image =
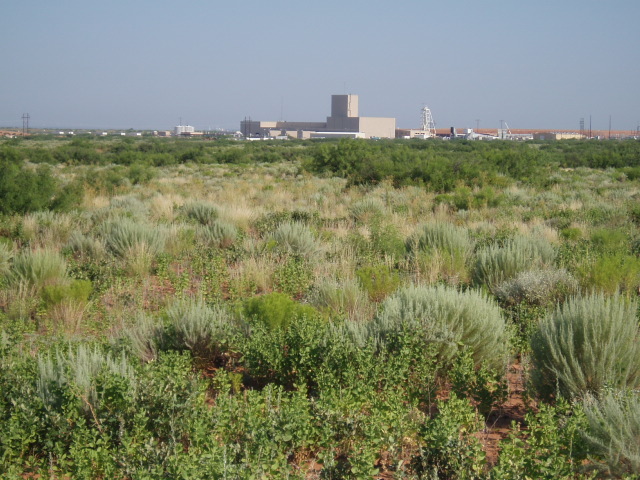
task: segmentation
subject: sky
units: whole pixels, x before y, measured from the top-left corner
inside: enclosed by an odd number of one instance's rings
[[[31,128],[71,128],[170,129],[182,122],[200,130],[219,128],[238,130],[241,119],[304,121],[323,121],[330,113],[330,94],[358,93],[360,116],[396,117],[398,128],[419,128],[422,106],[429,106],[437,127],[498,128],[504,120],[510,128],[541,128],[578,130],[581,117],[595,129],[615,129],[635,130],[640,124],[640,0],[460,0],[452,2],[424,0],[384,1],[380,0],[244,1],[86,0],[3,0],[0,11],[0,126],[22,126],[22,115],[29,112]]]

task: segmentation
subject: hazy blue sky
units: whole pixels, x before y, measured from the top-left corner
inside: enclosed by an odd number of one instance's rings
[[[329,114],[331,93],[359,93],[361,116],[396,116],[399,127],[418,127],[421,105],[429,105],[438,127],[459,126],[496,128],[505,119],[511,128],[579,129],[579,118],[592,116],[593,128],[607,129],[611,114],[613,129],[635,129],[640,122],[640,0],[537,0],[379,1],[375,0],[243,1],[83,0],[4,0],[0,8],[0,125],[22,125],[21,114],[29,112],[33,127],[143,128],[170,129],[180,120],[199,129],[221,127],[238,129],[240,119],[322,121]]]

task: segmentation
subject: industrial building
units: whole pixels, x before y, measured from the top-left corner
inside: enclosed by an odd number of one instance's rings
[[[359,102],[358,95],[350,94],[346,95],[331,95],[331,115],[323,122],[258,121],[246,118],[241,122],[240,130],[245,138],[284,138],[288,137],[301,139],[314,138],[333,138],[340,137],[363,138],[395,138],[396,118],[372,117],[359,117]]]

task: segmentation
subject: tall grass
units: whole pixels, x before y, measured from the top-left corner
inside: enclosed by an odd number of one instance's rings
[[[637,317],[637,303],[621,296],[606,297],[599,292],[582,297],[571,297],[565,304],[559,305],[551,315],[541,322],[531,341],[535,369],[533,379],[539,393],[544,396],[554,393],[557,387],[562,395],[568,398],[580,397],[587,393],[597,393],[606,388],[635,388],[640,386],[640,340]]]
[[[481,293],[474,290],[460,291],[452,287],[438,286],[427,287],[414,285],[403,288],[384,301],[380,312],[370,324],[370,335],[377,338],[384,345],[400,332],[406,332],[423,337],[426,343],[437,345],[440,358],[445,365],[451,362],[462,346],[470,348],[475,365],[480,366],[483,362],[498,370],[504,368],[508,354],[508,334],[504,318],[498,305]]]
[[[374,312],[374,308],[369,299],[368,295],[360,286],[356,280],[341,280],[323,279],[317,283],[309,298],[310,303],[319,309],[327,311],[333,316],[343,316],[352,321],[363,322],[361,321],[370,320]]]
[[[183,206],[181,210],[184,215],[189,219],[194,221],[202,225],[211,225],[219,218],[219,211],[217,207],[211,203],[201,202],[193,202]]]

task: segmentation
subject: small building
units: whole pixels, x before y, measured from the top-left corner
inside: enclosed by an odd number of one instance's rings
[[[581,134],[576,132],[538,132],[533,134],[533,139],[542,141],[547,140],[556,140],[577,139],[581,139],[585,137]]]

